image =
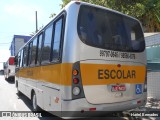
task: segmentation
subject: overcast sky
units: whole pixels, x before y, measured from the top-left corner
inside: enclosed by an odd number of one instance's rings
[[[6,61],[10,54],[9,51],[10,44],[12,40],[14,35],[28,35],[33,32],[35,31],[35,11],[39,12],[38,13],[38,27],[44,26],[52,19],[48,17],[52,14],[50,13],[56,13],[60,12],[60,4],[63,2],[60,0],[0,0],[0,62]],[[1,70],[1,66],[0,64],[0,68]]]

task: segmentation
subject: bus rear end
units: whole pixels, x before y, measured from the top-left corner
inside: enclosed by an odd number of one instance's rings
[[[4,76],[6,80],[10,80],[13,81],[15,76],[15,65],[14,61],[15,57],[14,56],[10,56],[12,57],[9,57],[8,61],[4,64]]]
[[[146,104],[147,97],[146,56],[145,47],[145,43],[142,29],[139,21],[133,18],[115,11],[101,7],[84,3],[75,6],[79,6],[79,12],[77,18],[77,24],[76,28],[78,36],[71,38],[74,45],[73,49],[71,54],[73,55],[74,61],[72,68],[72,85],[71,89],[72,93],[72,101],[68,102],[64,108],[68,110],[77,111],[120,111],[133,109]],[[74,27],[71,28],[75,31]]]

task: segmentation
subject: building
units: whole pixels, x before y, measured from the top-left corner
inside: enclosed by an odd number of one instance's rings
[[[14,35],[13,38],[12,42],[11,43],[10,50],[9,48],[11,55],[11,56],[15,56],[19,50],[31,37],[31,36],[18,35]]]
[[[160,70],[160,52],[159,54],[160,50],[160,33],[146,33],[145,36],[146,45],[147,57],[147,64],[148,70],[152,71],[159,70]]]
[[[148,90],[148,97],[152,97],[158,99],[160,99],[160,93],[159,95],[160,91],[159,87],[160,85],[160,33],[145,33],[146,48],[147,56],[147,82],[148,86],[147,84]]]

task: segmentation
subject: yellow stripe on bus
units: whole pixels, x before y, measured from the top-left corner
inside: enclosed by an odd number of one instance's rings
[[[80,65],[81,71],[81,75],[83,79],[83,84],[86,85],[100,85],[109,84],[130,83],[134,84],[135,83],[144,83],[146,71],[146,67],[144,66],[135,66],[123,65],[119,67],[117,65],[103,64],[84,64],[84,63]]]
[[[89,64],[81,63],[80,66],[82,82],[83,85],[102,85],[107,84],[126,83],[133,83],[131,84],[138,83],[144,83],[146,71],[146,67],[144,66],[136,66],[122,65],[121,67],[117,67],[117,65],[103,64]],[[17,77],[29,78],[31,79],[38,80],[46,82],[54,83],[55,84],[59,84],[67,86],[71,86],[72,84],[72,68],[73,64],[71,63],[62,63],[64,64],[49,65],[36,67],[24,68],[20,69],[16,74]]]
[[[71,85],[72,73],[72,65],[74,65],[69,63],[65,63],[63,64],[49,65],[36,67],[24,68],[20,69],[18,73],[16,73],[17,78],[19,76],[24,78],[28,78],[36,80],[45,81],[43,82],[48,82],[56,84],[67,85]]]

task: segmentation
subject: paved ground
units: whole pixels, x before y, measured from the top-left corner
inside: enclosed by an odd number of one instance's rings
[[[15,85],[13,81],[8,81],[4,80],[4,77],[2,76],[0,76],[0,116],[3,114],[2,113],[2,112],[7,111],[29,111],[30,113],[34,113],[31,110],[32,106],[31,105],[31,101],[25,96],[24,95],[20,96],[19,96],[16,94],[17,92]],[[54,120],[59,118],[52,116],[52,117],[48,118],[50,117],[37,118],[39,117],[17,117],[13,118],[9,117],[1,117],[0,118],[0,120],[53,120],[54,117]],[[52,114],[46,113],[46,115],[50,115]]]
[[[144,120],[160,120],[160,100],[152,98],[148,98],[147,103],[144,107],[137,108],[136,110],[139,111],[143,111],[141,112],[146,111],[146,113],[148,113],[152,115],[154,115],[155,113],[155,115],[159,114],[159,117],[151,117],[153,116],[147,117],[140,117]]]

